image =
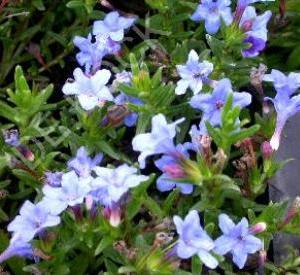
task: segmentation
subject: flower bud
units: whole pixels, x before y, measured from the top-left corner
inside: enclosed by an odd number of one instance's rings
[[[91,195],[87,195],[85,199],[85,203],[86,207],[87,210],[91,210],[93,206],[93,197]]]
[[[114,227],[118,227],[120,225],[121,221],[121,208],[117,206],[118,207],[113,206],[115,207],[108,207],[104,208],[103,212],[103,216],[109,221],[110,225]]]
[[[271,158],[273,154],[273,151],[274,153],[272,146],[271,148],[271,144],[267,141],[264,141],[261,146],[261,151],[264,159],[266,160]]]
[[[23,145],[19,145],[18,147],[17,145],[17,149],[24,157],[24,158],[32,162],[34,161],[35,157],[32,151],[27,147]]]
[[[294,200],[292,205],[288,211],[280,227],[281,228],[286,225],[290,223],[292,219],[296,216],[299,210],[300,206],[300,197],[296,197]]]
[[[258,234],[266,230],[267,226],[265,222],[260,222],[256,224],[251,227],[250,230],[251,234]]]

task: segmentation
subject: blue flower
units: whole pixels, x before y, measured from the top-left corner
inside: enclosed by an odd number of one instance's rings
[[[181,80],[177,84],[175,92],[178,96],[186,93],[186,89],[190,87],[194,94],[198,94],[202,89],[203,83],[208,83],[209,80],[208,77],[213,70],[213,64],[207,61],[199,62],[199,57],[197,53],[193,50],[189,53],[188,60],[186,65],[176,65],[177,69],[179,76],[180,74]]]
[[[242,42],[249,44],[250,46],[249,48],[242,50],[242,53],[243,57],[247,58],[250,57],[254,57],[258,55],[259,55],[259,53],[265,49],[266,43],[263,39],[257,38],[250,36],[243,40],[245,41]]]
[[[10,129],[12,130],[8,130],[4,131],[4,135],[3,133],[5,143],[9,145],[14,147],[18,147],[20,144],[19,134],[18,130],[14,129]]]
[[[265,74],[263,80],[266,81],[273,82],[273,84],[275,88],[278,93],[286,93],[290,95],[294,94],[299,87],[300,89],[300,73],[296,73],[292,72],[287,76],[283,73],[277,70],[273,69],[270,74]]]
[[[97,155],[92,159],[88,154],[85,148],[86,147],[81,147],[77,150],[76,157],[70,160],[67,165],[70,170],[74,170],[80,177],[88,177],[91,175],[91,171],[101,162],[103,158],[103,154],[99,154]]]
[[[168,124],[164,115],[162,114],[158,114],[152,118],[152,129],[151,133],[140,134],[134,137],[132,141],[133,149],[135,151],[140,151],[141,153],[138,158],[139,164],[142,169],[146,168],[145,167],[145,159],[149,156],[157,154],[161,154],[171,152],[174,148],[173,139],[176,134],[176,126],[184,121],[184,118],[182,118],[173,123]]]
[[[216,85],[212,93],[213,94],[200,94],[193,96],[190,102],[192,107],[203,111],[202,119],[200,125],[200,134],[206,134],[207,130],[205,124],[207,120],[213,126],[221,126],[221,116],[223,107],[226,103],[228,97],[231,93],[233,96],[233,107],[237,106],[244,107],[250,104],[252,98],[250,94],[246,92],[233,92],[231,83],[229,79],[221,79]]]
[[[62,176],[61,187],[54,187],[47,185],[44,186],[43,191],[44,197],[40,203],[46,209],[53,215],[58,215],[64,211],[68,206],[72,207],[76,205],[81,204],[86,196],[90,191],[90,185],[91,178],[85,177],[87,178],[79,178],[74,171],[72,171],[67,173]]]
[[[128,189],[138,186],[142,182],[148,180],[148,177],[143,175],[137,175],[137,169],[126,164],[124,164],[116,168],[109,168],[99,167],[93,168],[97,176],[91,183],[92,192],[91,193],[95,199],[105,206],[111,207],[118,203],[123,196],[130,190]]]
[[[44,177],[45,175],[45,183],[51,186],[56,187],[60,187],[61,185],[61,181],[63,174],[62,172],[45,172]]]
[[[183,182],[176,182],[176,180],[183,180],[186,178],[186,174],[181,164],[182,160],[190,157],[184,145],[180,144],[176,146],[176,151],[172,152],[172,154],[165,155],[161,158],[155,162],[156,167],[164,173],[157,179],[157,189],[162,192],[169,191],[175,188],[180,188],[182,194],[191,194],[193,191],[193,185]]]
[[[133,18],[128,18],[120,16],[118,12],[114,11],[116,12],[111,12],[107,14],[104,20],[95,21],[93,25],[93,34],[97,36],[99,35],[102,36],[106,36],[110,38],[114,41],[121,41],[124,37],[124,30],[127,29],[132,26],[134,22],[137,19]]]
[[[1,263],[7,260],[12,257],[16,256],[30,258],[34,258],[34,252],[32,247],[30,243],[22,241],[24,240],[18,236],[16,236],[12,238],[9,245],[6,250],[1,253],[0,256],[0,263]]]
[[[121,47],[117,42],[113,41],[109,38],[102,38],[96,39],[92,43],[92,36],[90,33],[87,38],[82,37],[78,36],[75,36],[73,42],[81,51],[75,56],[77,60],[80,65],[85,67],[85,72],[88,74],[92,74],[96,72],[100,68],[102,60],[106,55],[115,54],[120,51]]]
[[[255,8],[251,6],[245,8],[243,13],[239,24],[240,28],[244,31],[250,41],[246,39],[246,43],[253,44],[250,48],[242,52],[245,57],[253,57],[258,55],[260,51],[264,49],[265,44],[262,42],[266,43],[268,30],[267,29],[267,25],[272,15],[271,11],[267,11],[261,15],[257,16]]]
[[[113,101],[113,97],[110,91],[106,85],[110,79],[111,75],[110,71],[105,69],[97,71],[94,75],[90,76],[85,75],[79,67],[74,70],[74,80],[68,81],[65,84],[62,89],[63,93],[67,95],[76,95],[82,108],[88,111],[93,109],[97,106],[100,106],[107,101]]]
[[[116,105],[123,105],[127,103],[131,103],[137,105],[143,105],[143,103],[140,99],[130,96],[126,95],[125,93],[121,92],[115,99],[114,101]],[[131,112],[125,117],[124,122],[124,123],[127,127],[131,127],[135,126],[136,123],[138,118],[138,113],[132,112]]]
[[[227,26],[231,24],[233,19],[231,10],[230,6],[232,1],[228,0],[202,0],[197,9],[192,16],[191,19],[197,22],[201,21],[205,21],[205,25],[206,31],[210,34],[214,34],[218,31],[221,26],[221,24],[222,20],[225,24]]]
[[[58,225],[60,222],[60,217],[50,214],[48,210],[44,208],[43,204],[39,203],[35,205],[29,201],[25,201],[23,205],[20,210],[20,214],[16,216],[14,220],[8,225],[8,231],[12,233],[17,236],[21,236],[24,242],[28,242],[32,240],[36,234],[42,232],[45,228]]]
[[[265,75],[264,80],[274,82],[274,85],[277,92],[275,98],[270,98],[268,97],[264,100],[270,100],[274,105],[277,115],[276,126],[275,131],[270,141],[270,144],[274,151],[279,148],[281,136],[285,124],[289,118],[293,116],[300,111],[300,95],[294,95],[296,91],[300,86],[300,73],[291,73],[286,77],[280,72],[276,70],[272,70],[271,75]]]
[[[256,252],[263,248],[262,241],[258,238],[253,236],[252,232],[249,228],[248,222],[246,218],[243,218],[236,226],[233,222],[226,214],[221,214],[219,217],[219,227],[224,234],[215,241],[215,252],[221,255],[225,255],[229,252],[231,252],[233,256],[233,262],[241,269],[243,268],[246,262],[248,254],[251,254]]]
[[[178,257],[183,259],[187,259],[197,254],[203,263],[208,267],[213,269],[217,267],[218,262],[210,253],[214,248],[214,242],[202,228],[200,224],[199,216],[196,210],[191,210],[183,221],[179,216],[174,216],[173,220],[179,237],[178,243],[175,248]]]

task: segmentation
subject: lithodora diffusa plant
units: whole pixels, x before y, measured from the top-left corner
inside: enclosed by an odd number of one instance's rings
[[[272,262],[272,240],[277,233],[299,234],[299,197],[291,205],[287,202],[269,203],[266,194],[269,181],[288,161],[278,163],[274,154],[279,147],[283,129],[287,120],[300,111],[300,74],[295,72],[284,73],[276,68],[269,70],[263,63],[267,54],[269,27],[275,22],[278,5],[277,1],[240,0],[166,1],[146,0],[149,11],[145,18],[118,10],[112,1],[101,1],[101,5],[88,1],[70,1],[58,5],[61,10],[73,11],[80,16],[69,33],[76,49],[76,67],[66,64],[73,72],[60,87],[36,81],[37,70],[32,78],[33,67],[24,71],[19,64],[15,68],[14,81],[3,93],[0,99],[1,130],[0,169],[0,262],[4,271],[14,274],[217,274],[299,274],[299,255],[292,251],[282,264]],[[12,63],[7,63],[0,75],[5,79],[9,76]],[[37,9],[47,9],[47,1],[32,1]],[[11,56],[22,54],[12,46],[5,45]],[[4,20],[1,26],[13,29],[14,22]],[[60,62],[72,47],[68,48],[55,62]],[[62,41],[60,35],[50,32],[51,38]],[[88,13],[92,26],[86,27]],[[281,17],[285,1],[280,1]],[[4,10],[10,14],[11,4]],[[268,92],[272,84],[275,93]]]

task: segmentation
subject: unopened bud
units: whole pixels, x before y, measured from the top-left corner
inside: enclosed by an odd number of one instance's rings
[[[259,253],[259,264],[260,266],[264,266],[265,262],[266,264],[267,258],[267,252],[265,250],[261,250]]]
[[[87,195],[89,196],[86,196],[85,201],[86,208],[87,210],[91,210],[93,206],[94,201],[93,203],[93,197],[91,195]]]
[[[282,227],[290,223],[292,219],[296,216],[299,210],[300,206],[300,197],[296,197],[294,200],[292,205],[288,211],[281,226]]]
[[[120,225],[121,221],[121,211],[120,207],[115,207],[111,208],[107,207],[103,210],[103,216],[109,221],[110,225],[114,227],[118,227]]]
[[[270,159],[272,156],[274,151],[272,147],[271,148],[271,144],[267,141],[264,141],[261,146],[261,150],[263,158],[266,160],[266,159]]]
[[[24,157],[24,158],[32,162],[33,160],[34,162],[35,157],[32,151],[27,147],[23,145],[19,145],[18,147],[17,145],[17,149]]]
[[[266,230],[267,226],[265,222],[260,222],[254,225],[250,228],[250,233],[253,234],[258,234]]]

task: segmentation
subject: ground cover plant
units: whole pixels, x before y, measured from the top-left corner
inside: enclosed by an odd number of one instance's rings
[[[298,39],[300,11],[298,1],[220,0],[185,1],[181,0],[111,1],[76,0],[72,1],[16,1],[2,0],[0,6],[0,34],[1,46],[0,81],[0,254],[1,274],[289,274],[300,274],[300,259],[296,248],[290,248],[290,252],[280,264],[273,259],[273,239],[279,233],[300,235],[299,198],[293,201],[272,202],[267,193],[276,172],[293,160],[279,162],[276,157],[286,123],[300,111],[300,72],[300,55]]]

